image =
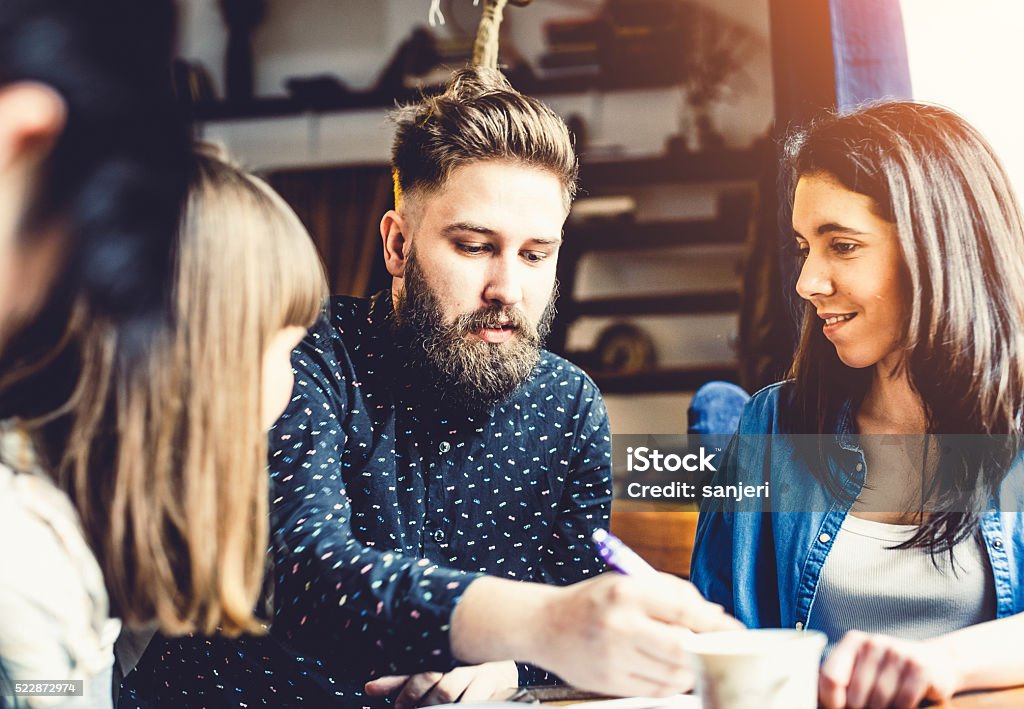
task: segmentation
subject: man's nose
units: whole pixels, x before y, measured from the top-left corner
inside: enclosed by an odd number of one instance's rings
[[[521,302],[523,298],[523,289],[518,256],[511,256],[499,255],[490,260],[487,284],[483,294],[484,298],[488,303],[505,306],[515,305]]]

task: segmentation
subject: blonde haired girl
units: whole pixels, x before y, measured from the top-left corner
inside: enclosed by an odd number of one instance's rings
[[[207,152],[199,153],[174,255],[175,267],[169,318],[162,322],[147,354],[132,361],[120,355],[122,331],[79,304],[68,339],[78,366],[73,394],[55,413],[19,424],[49,461],[42,466],[70,497],[109,594],[112,613],[135,625],[150,624],[169,634],[261,632],[262,626],[253,614],[263,577],[267,545],[266,431],[286,405],[292,387],[290,353],[317,316],[328,289],[319,258],[299,219],[266,184]],[[106,619],[107,593],[86,583],[93,575],[72,573],[54,561],[22,571],[20,601],[30,605],[35,589],[44,584],[62,585],[74,601],[62,600],[62,608],[87,606],[91,612],[69,622],[65,611],[53,608],[36,619],[63,629],[23,627],[13,613],[0,622],[4,635],[18,634],[23,657],[50,657],[22,672],[1,636],[0,643],[14,676],[58,678],[75,676],[75,657],[61,667],[53,664],[61,649],[88,647],[91,654],[111,660],[109,629],[94,619]],[[52,639],[50,653],[29,652],[24,643],[31,637]],[[31,532],[46,534],[43,521]]]

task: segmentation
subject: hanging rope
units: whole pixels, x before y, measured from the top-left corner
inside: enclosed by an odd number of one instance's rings
[[[503,12],[508,0],[485,0],[483,10],[474,45],[473,64],[477,66],[482,66],[497,69],[498,65],[500,27],[503,19]]]
[[[497,69],[498,65],[500,30],[505,6],[510,2],[516,6],[525,7],[533,0],[484,0],[483,10],[474,45],[474,50],[472,64],[478,66],[484,66]],[[428,20],[431,27],[442,26],[446,23],[441,7],[441,0],[431,0],[428,16]],[[474,6],[479,6],[479,0],[473,0]]]
[[[505,6],[509,3],[519,7],[525,7],[533,0],[484,0],[484,6],[474,46],[473,64],[497,69],[498,65],[500,30]],[[474,5],[478,4],[474,0]]]

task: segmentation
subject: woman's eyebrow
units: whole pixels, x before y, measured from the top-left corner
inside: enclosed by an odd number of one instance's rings
[[[855,229],[833,222],[830,222],[819,225],[816,230],[817,235],[834,234],[860,234],[861,232]]]

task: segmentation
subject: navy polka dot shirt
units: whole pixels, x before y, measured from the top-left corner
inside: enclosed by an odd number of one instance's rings
[[[136,670],[126,680],[120,706],[147,706],[170,701],[180,706],[282,706],[304,702],[375,706],[362,692],[363,683],[376,676],[451,669],[455,664],[448,641],[449,619],[466,586],[482,574],[557,584],[573,583],[604,570],[588,539],[594,529],[608,525],[611,496],[611,456],[607,414],[596,386],[579,368],[545,351],[530,378],[508,400],[482,415],[456,409],[425,389],[405,362],[391,326],[392,305],[389,292],[370,299],[333,298],[328,315],[315,325],[292,357],[297,379],[290,406],[271,432],[272,550],[274,565],[274,616],[270,637],[237,639],[156,637]],[[521,683],[546,679],[540,671],[521,666]]]

